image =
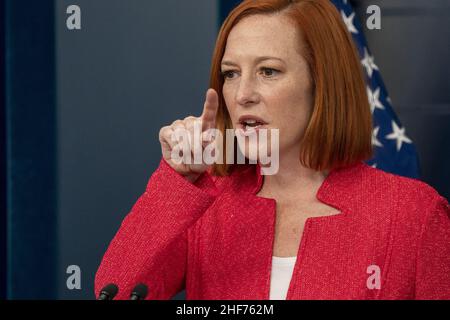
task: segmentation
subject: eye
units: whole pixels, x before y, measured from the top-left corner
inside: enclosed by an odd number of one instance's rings
[[[234,76],[235,71],[231,70],[226,70],[221,72],[222,77],[226,79],[233,79],[233,74]]]
[[[281,71],[271,68],[270,68],[265,67],[261,68],[261,70],[264,76],[270,78],[275,76]]]

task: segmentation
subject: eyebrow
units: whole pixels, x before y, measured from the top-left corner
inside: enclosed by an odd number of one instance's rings
[[[254,61],[257,63],[259,63],[263,61],[270,60],[278,60],[282,62],[285,62],[280,58],[268,56],[261,56],[263,57],[259,57]],[[225,60],[221,62],[222,65],[237,66],[237,64],[233,62],[228,60]]]

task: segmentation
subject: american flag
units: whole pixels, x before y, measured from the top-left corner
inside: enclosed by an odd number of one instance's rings
[[[340,13],[358,49],[361,61],[366,77],[367,92],[373,117],[373,126],[372,143],[375,155],[373,159],[367,161],[368,164],[385,171],[413,178],[419,178],[420,172],[417,153],[414,145],[412,141],[406,134],[405,130],[393,109],[391,100],[386,89],[379,70],[369,49],[360,23],[352,6],[348,0],[331,0]]]

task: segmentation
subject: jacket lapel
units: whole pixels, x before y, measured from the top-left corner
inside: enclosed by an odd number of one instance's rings
[[[208,243],[204,243],[204,252],[200,255],[208,258],[208,262],[202,264],[204,278],[202,282],[214,284],[204,289],[204,298],[225,299],[269,299],[270,279],[276,216],[276,200],[260,197],[256,195],[262,186],[263,178],[260,165],[252,165],[233,172],[227,182],[227,186],[214,204],[210,214],[204,218],[210,220],[204,225],[215,225],[214,231],[209,228],[202,230],[204,239],[208,239]],[[356,191],[361,184],[361,172],[365,165],[362,162],[354,166],[331,171],[324,181],[317,194],[319,200],[348,214],[352,213],[351,208],[362,201]],[[298,259],[294,271],[300,274],[293,274],[293,286],[300,288],[301,277],[299,265],[303,262]],[[288,294],[288,298],[295,298],[302,293],[296,289]],[[314,222],[314,227],[318,226],[319,220]]]

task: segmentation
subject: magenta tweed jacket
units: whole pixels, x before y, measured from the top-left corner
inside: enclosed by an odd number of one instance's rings
[[[149,289],[148,299],[170,299],[185,288],[187,299],[219,299],[258,300],[269,299],[271,266],[276,212],[276,200],[257,196],[263,182],[259,165],[243,165],[226,177],[215,177],[206,172],[193,184],[186,180],[161,159],[159,166],[152,175],[145,191],[135,203],[106,251],[95,278],[95,291],[96,297],[105,284],[114,283],[120,288],[116,299],[128,299],[132,288],[138,283],[145,283]],[[321,201],[341,211],[336,215],[310,218],[306,221],[292,277],[286,299],[450,299],[450,211],[448,201],[427,184],[416,180],[393,175],[371,167],[362,162],[352,166],[331,171],[315,196]]]

